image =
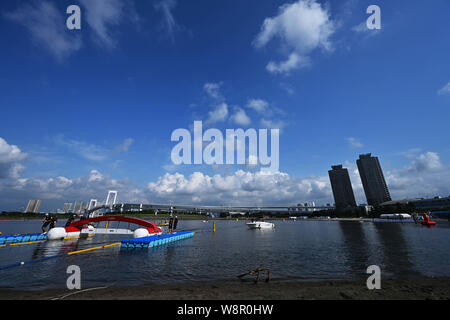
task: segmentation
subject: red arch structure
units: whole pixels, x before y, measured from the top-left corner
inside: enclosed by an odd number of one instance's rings
[[[114,216],[99,216],[101,217],[90,218],[77,221],[70,224],[69,227],[78,227],[92,223],[98,222],[109,221],[115,221],[126,222],[134,224],[139,225],[146,228],[151,233],[159,233],[163,231],[153,223],[145,220],[132,217]]]

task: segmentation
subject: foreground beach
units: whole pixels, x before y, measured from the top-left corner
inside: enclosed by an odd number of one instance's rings
[[[335,280],[311,282],[295,281],[284,282],[280,281],[261,282],[257,284],[232,280],[226,281],[161,285],[151,285],[141,286],[84,288],[78,291],[70,291],[66,289],[54,289],[42,291],[21,291],[0,289],[0,300],[46,300],[53,299],[76,300],[163,300],[310,300],[327,300],[331,299],[346,300],[352,299],[357,300],[430,300],[450,300],[450,278],[411,278],[407,279],[382,279],[381,290],[367,290],[365,280],[339,281]]]

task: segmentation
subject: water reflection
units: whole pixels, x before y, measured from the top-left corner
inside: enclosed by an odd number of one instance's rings
[[[408,244],[405,239],[403,233],[403,226],[399,223],[374,223],[376,232],[378,236],[380,248],[382,256],[382,266],[380,265],[381,269],[388,272],[388,275],[391,275],[395,277],[416,276],[421,274],[415,270],[414,265],[411,261],[408,249],[411,246],[415,246],[412,243]]]
[[[358,273],[365,273],[367,268],[369,265],[370,248],[369,248],[363,227],[362,223],[359,222],[339,221],[339,225],[343,235],[344,239],[344,244],[346,251],[347,255],[347,262],[353,272]]]
[[[81,267],[83,274],[83,283],[86,287],[103,285],[107,283],[116,282],[121,285],[136,285],[146,283],[166,283],[231,279],[259,266],[269,268],[275,279],[340,279],[365,277],[367,266],[375,264],[381,267],[383,277],[413,276],[419,273],[436,276],[449,276],[450,258],[448,248],[449,226],[440,224],[432,230],[412,225],[388,223],[368,223],[324,221],[277,221],[274,230],[248,230],[244,222],[228,221],[216,221],[216,233],[212,232],[212,224],[199,221],[181,221],[181,229],[197,231],[194,237],[164,246],[142,250],[126,250],[115,247],[67,257],[46,260],[16,268],[0,271],[0,287],[13,287],[22,289],[64,287],[67,279],[66,266],[74,264]],[[6,265],[99,246],[108,243],[118,242],[124,237],[117,235],[99,235],[88,239],[48,242],[0,249],[0,265]],[[0,222],[0,226],[4,234],[38,229],[41,222],[14,223]]]
[[[48,241],[41,243],[34,248],[33,252],[32,257],[33,261],[35,259],[44,258],[64,253],[78,250],[79,246],[79,239],[69,239],[71,240],[57,241]]]

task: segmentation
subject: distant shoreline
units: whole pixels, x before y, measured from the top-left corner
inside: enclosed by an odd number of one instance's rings
[[[267,218],[264,220],[271,221],[295,221],[299,222],[304,221],[344,221],[367,222],[373,222],[373,218],[329,218],[331,219],[313,217],[305,219],[291,219],[283,217],[273,217],[271,218]],[[177,216],[179,220],[196,220],[223,221],[234,221],[238,220],[240,221],[253,219],[251,218],[242,217],[238,218],[214,218],[202,216],[189,216],[178,215],[174,214],[173,216]],[[153,220],[157,221],[162,220],[167,220],[171,217],[168,215],[160,215],[156,216],[151,214],[124,214],[123,216],[133,217],[137,218],[141,218],[145,220]],[[18,217],[8,216],[2,218],[0,214],[0,222],[4,222],[11,221],[11,222],[22,221],[43,220],[44,217]],[[440,221],[448,221],[445,219],[436,218],[433,220]],[[61,221],[67,219],[66,217],[59,217]],[[403,223],[411,223],[406,221]]]
[[[7,300],[45,300],[57,298],[68,300],[213,300],[328,300],[422,300],[431,299],[446,300],[450,299],[450,278],[434,278],[422,277],[420,278],[392,279],[381,279],[381,290],[367,290],[365,279],[357,280],[329,280],[307,281],[280,281],[274,280],[267,283],[262,281],[257,284],[250,282],[242,282],[238,280],[230,280],[207,282],[195,282],[163,285],[157,284],[150,284],[139,286],[83,288],[78,292],[65,289],[51,289],[39,291],[18,291],[10,289],[0,289],[0,299]]]
[[[298,219],[294,220],[287,218],[274,218],[276,217],[264,219],[270,222],[270,220],[277,221],[362,221],[370,222],[373,220],[370,218],[329,218],[331,219],[318,218]],[[188,216],[178,215],[174,214],[173,216],[177,216],[179,220],[196,220],[223,221],[231,221],[251,219],[252,218],[239,217],[241,218],[214,218],[202,216]],[[171,217],[168,215],[159,215],[157,216],[149,214],[148,215],[142,214],[127,214],[123,216],[133,217],[151,220],[166,220]],[[0,221],[24,221],[37,220],[41,220],[45,217],[18,217],[8,216],[2,218],[0,214]],[[61,220],[65,220],[65,217],[61,217]]]

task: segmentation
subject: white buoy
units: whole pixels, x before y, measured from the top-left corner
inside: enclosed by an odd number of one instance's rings
[[[50,240],[60,240],[64,239],[67,235],[66,229],[61,227],[58,227],[50,229],[47,234],[47,239]]]
[[[133,234],[134,238],[140,238],[149,236],[149,232],[148,230],[143,228],[138,228],[140,229],[136,229]]]

